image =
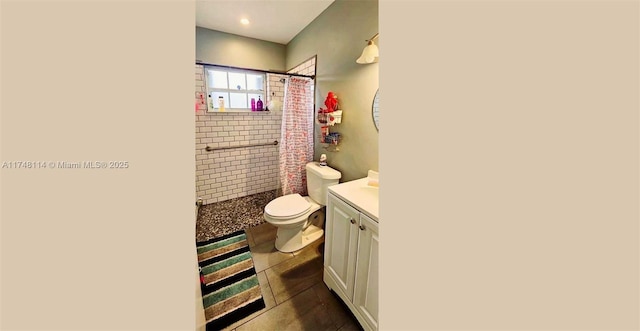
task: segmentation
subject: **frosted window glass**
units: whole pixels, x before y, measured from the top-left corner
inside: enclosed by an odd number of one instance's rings
[[[230,93],[230,101],[229,108],[249,108],[249,107],[247,103],[247,98],[245,93]]]
[[[206,77],[206,85],[210,102],[209,111],[216,112],[220,111],[219,104],[219,97],[223,97],[224,103],[225,111],[237,111],[239,112],[251,110],[251,97],[257,102],[260,96],[263,103],[263,110],[267,105],[265,86],[267,82],[265,74],[248,70],[212,66],[209,68],[205,69]]]
[[[208,74],[209,82],[209,86],[213,88],[222,88],[226,89],[227,87],[227,73],[223,71],[221,71],[209,70],[209,76]]]
[[[263,76],[259,75],[255,75],[247,74],[247,89],[250,90],[263,90]]]
[[[245,74],[241,73],[229,73],[229,89],[236,90],[245,90],[246,88],[246,83]]]

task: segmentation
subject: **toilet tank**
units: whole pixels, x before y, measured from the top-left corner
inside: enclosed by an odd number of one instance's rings
[[[306,164],[307,188],[309,196],[316,202],[322,205],[326,205],[327,193],[327,187],[338,184],[341,174],[340,172],[327,166],[320,166],[318,162],[311,162]]]

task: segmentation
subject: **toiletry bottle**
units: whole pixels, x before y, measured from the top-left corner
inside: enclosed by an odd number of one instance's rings
[[[219,96],[218,101],[219,110],[220,112],[224,112],[225,111],[224,100],[222,96]]]
[[[256,103],[255,98],[251,98],[251,109],[252,111],[256,111]]]
[[[257,106],[257,111],[263,111],[263,103],[260,98],[260,96],[258,97]]]

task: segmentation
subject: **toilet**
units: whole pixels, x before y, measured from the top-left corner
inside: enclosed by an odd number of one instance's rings
[[[307,186],[309,196],[302,196],[296,193],[278,197],[267,204],[264,211],[264,220],[278,228],[275,244],[276,249],[282,252],[293,252],[299,250],[322,237],[323,233],[324,214],[322,208],[326,205],[327,193],[327,187],[338,184],[341,174],[340,172],[327,166],[320,166],[318,162],[311,162],[306,164]]]

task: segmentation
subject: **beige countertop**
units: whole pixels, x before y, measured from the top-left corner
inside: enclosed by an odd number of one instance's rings
[[[367,185],[370,178],[366,177],[360,179],[338,184],[328,187],[329,192],[339,197],[347,203],[360,210],[365,214],[378,222],[379,208],[379,188]]]

